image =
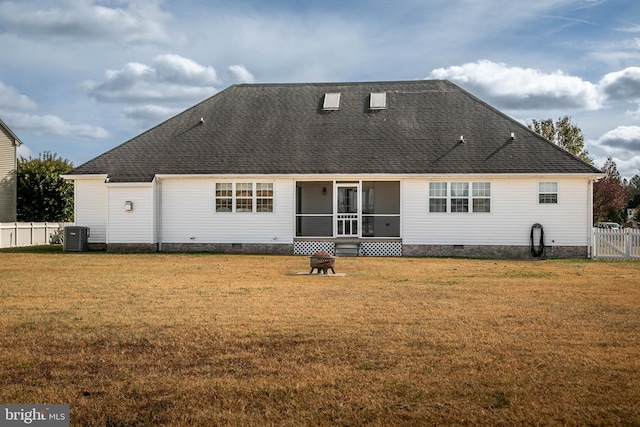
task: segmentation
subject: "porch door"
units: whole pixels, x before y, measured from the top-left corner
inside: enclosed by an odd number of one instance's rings
[[[340,183],[336,185],[336,237],[358,237],[360,232],[360,218],[361,212],[359,192],[359,184],[344,184]]]

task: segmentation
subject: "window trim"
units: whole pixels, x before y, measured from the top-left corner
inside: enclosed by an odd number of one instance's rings
[[[491,181],[476,181],[471,183],[471,192],[470,196],[472,205],[471,208],[473,213],[491,213]],[[476,201],[488,201],[488,210],[476,210]]]
[[[449,206],[450,208],[449,213],[472,213],[469,208],[470,208],[469,199],[470,199],[469,182],[463,181],[455,181],[450,183]],[[454,196],[454,192],[456,193]]]
[[[274,213],[274,182],[254,182],[254,211],[257,213]],[[262,210],[266,205],[262,204],[266,201],[269,201],[270,210]],[[266,192],[270,193],[266,195],[261,193],[267,191]]]
[[[559,205],[559,188],[558,181],[539,181],[537,186],[538,188],[538,205]],[[555,191],[543,191],[542,184],[551,184],[555,187]],[[546,197],[551,197],[547,202]]]
[[[448,213],[448,203],[449,183],[445,181],[430,181],[428,188],[428,213]],[[432,200],[440,202],[433,206],[442,207],[442,201],[444,201],[444,210],[432,210]],[[437,191],[439,193],[432,196],[432,188],[432,184],[443,184],[440,188],[436,188],[436,185],[433,186],[433,190]],[[444,190],[444,195],[441,194],[442,190]]]
[[[274,183],[267,181],[216,181],[214,184],[214,213],[218,214],[231,213],[238,213],[242,214],[251,213],[275,213],[274,202]],[[219,210],[219,208],[224,208],[224,204],[218,204],[223,200],[227,200],[226,204],[230,204],[231,210]],[[241,206],[251,206],[250,210],[239,208],[239,201]],[[225,195],[218,195],[219,191],[225,192]],[[257,194],[265,191],[270,194]],[[265,207],[270,208],[270,210],[265,210]],[[271,201],[265,204],[264,201]],[[266,185],[266,188],[261,187]]]

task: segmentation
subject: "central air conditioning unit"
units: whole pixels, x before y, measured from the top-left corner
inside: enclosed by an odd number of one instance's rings
[[[89,227],[73,226],[66,226],[64,229],[64,234],[63,251],[71,251],[82,252],[88,250],[88,238],[90,234],[90,230]]]

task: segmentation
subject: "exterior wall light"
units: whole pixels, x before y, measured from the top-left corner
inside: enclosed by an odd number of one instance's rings
[[[125,211],[132,211],[133,209],[133,202],[130,201],[126,201],[125,204],[125,208],[124,206]]]

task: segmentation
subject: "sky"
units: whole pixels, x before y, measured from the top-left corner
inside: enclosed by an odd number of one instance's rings
[[[447,79],[522,123],[568,115],[583,132],[586,149],[598,168],[611,156],[623,178],[640,174],[640,1],[636,0],[282,0],[217,1],[195,0],[0,0],[0,117],[23,143],[17,153],[27,159],[48,151],[72,162],[77,166],[126,141],[235,83],[343,82]]]

